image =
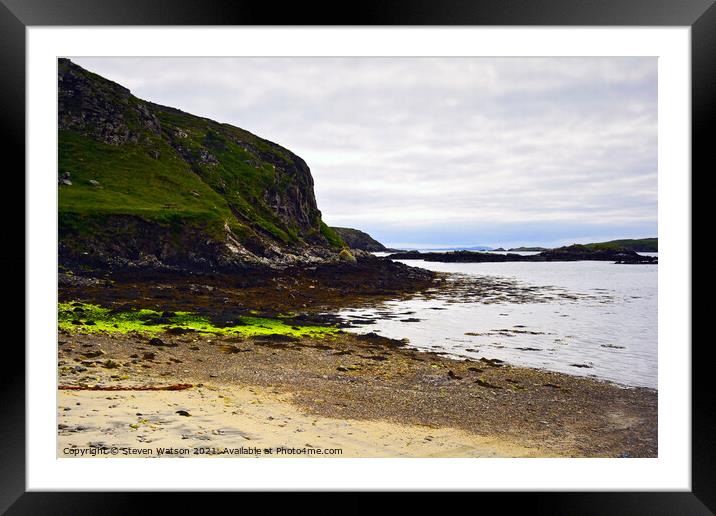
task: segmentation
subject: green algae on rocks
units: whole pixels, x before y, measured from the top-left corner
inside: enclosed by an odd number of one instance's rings
[[[294,337],[308,337],[319,338],[337,334],[339,329],[328,326],[301,326],[289,324],[285,320],[250,316],[240,317],[234,326],[219,327],[211,323],[210,319],[188,312],[162,312],[146,309],[128,310],[120,311],[88,303],[72,302],[60,302],[58,306],[58,325],[59,329],[75,333],[95,333],[99,332],[116,333],[138,332],[153,335],[166,332],[196,332],[247,337],[265,335],[282,335]]]

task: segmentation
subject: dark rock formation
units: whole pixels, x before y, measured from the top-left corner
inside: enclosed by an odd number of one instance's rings
[[[59,129],[74,131],[112,145],[118,145],[130,142],[138,142],[144,130],[156,135],[161,134],[161,125],[158,119],[147,107],[146,103],[132,96],[127,88],[88,72],[65,59],[59,59],[58,92],[58,119]]]
[[[574,245],[548,250],[535,255],[501,254],[467,251],[441,252],[422,252],[414,251],[390,254],[388,258],[398,260],[421,260],[435,262],[475,263],[484,262],[517,262],[574,261],[610,261],[626,264],[646,264],[659,263],[656,257],[643,256],[633,251],[622,249],[601,249],[595,250],[579,245]]]
[[[595,249],[580,245],[572,245],[544,251],[533,257],[536,258],[542,258],[546,261],[581,261],[585,260],[608,261],[613,261],[621,263],[657,263],[658,259],[653,257],[639,255],[637,252],[623,248],[617,248]]]

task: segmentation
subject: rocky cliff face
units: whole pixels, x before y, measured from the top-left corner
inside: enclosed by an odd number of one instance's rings
[[[316,202],[310,170],[304,160],[288,150],[236,127],[138,99],[126,88],[90,72],[65,59],[58,60],[59,200],[60,261],[69,263],[90,262],[96,265],[128,266],[149,262],[170,268],[243,267],[247,264],[307,261],[331,259],[342,240],[323,223]]]
[[[88,72],[66,59],[60,59],[58,79],[58,124],[60,130],[74,131],[112,145],[121,145],[129,142],[138,143],[144,129],[156,135],[161,135],[161,125],[158,119],[147,107],[146,103],[133,97],[127,88]],[[135,130],[129,129],[131,124]]]
[[[343,240],[350,248],[372,252],[380,252],[388,250],[383,244],[374,239],[368,234],[362,231],[353,228],[335,227],[331,227]]]

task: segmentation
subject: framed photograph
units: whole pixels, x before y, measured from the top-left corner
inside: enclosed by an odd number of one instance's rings
[[[549,513],[710,513],[714,510],[712,417],[705,348],[691,345],[691,176],[707,159],[706,119],[714,103],[716,11],[711,1],[668,2],[655,9],[647,2],[540,2],[540,8],[518,2],[368,5],[352,19],[308,8],[277,13],[240,4],[99,2],[90,12],[75,2],[2,1],[3,145],[20,159],[25,195],[25,351],[15,347],[5,380],[1,508],[11,514],[54,512],[127,512],[140,491],[525,491]]]

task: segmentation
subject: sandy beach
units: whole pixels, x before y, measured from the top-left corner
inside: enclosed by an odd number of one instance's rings
[[[410,349],[384,338],[340,333],[332,337],[291,339],[269,336],[245,338],[201,334],[163,335],[158,341],[141,334],[83,334],[61,331],[59,337],[58,457],[150,456],[420,457],[656,457],[656,392],[648,389],[628,389],[604,382],[533,369],[518,368],[488,360],[456,360]],[[183,390],[162,390],[174,386]]]
[[[480,436],[459,429],[400,424],[383,421],[340,419],[312,415],[293,404],[290,396],[260,387],[226,387],[206,385],[189,390],[176,392],[168,391],[142,392],[60,391],[59,398],[61,427],[58,457],[76,456],[97,457],[115,454],[120,457],[319,457],[518,457],[553,456],[548,451],[524,446],[496,437]]]

